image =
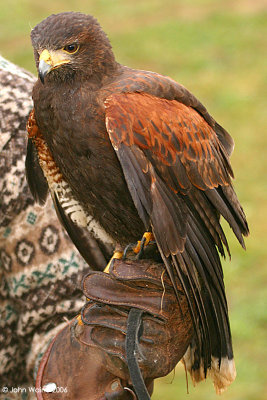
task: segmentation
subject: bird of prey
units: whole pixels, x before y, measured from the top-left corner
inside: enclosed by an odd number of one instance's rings
[[[185,364],[195,382],[203,379],[210,374],[219,393],[236,378],[226,297],[219,253],[224,256],[229,250],[226,238],[220,223],[220,215],[226,219],[240,243],[245,248],[243,236],[249,234],[246,218],[232,185],[233,172],[229,161],[234,145],[233,139],[211,116],[203,105],[184,87],[168,77],[152,72],[132,69],[116,62],[109,40],[94,17],[80,13],[69,12],[49,16],[32,30],[31,36],[39,78],[33,89],[34,110],[29,121],[29,139],[26,165],[29,184],[36,199],[43,203],[47,192],[38,161],[46,178],[60,218],[70,232],[74,242],[79,246],[79,238],[66,216],[67,214],[78,225],[87,227],[104,247],[114,249],[118,242],[122,247],[141,238],[144,232],[152,232],[159,251],[175,290],[175,281],[178,276],[188,301],[195,334],[194,339],[184,357]]]

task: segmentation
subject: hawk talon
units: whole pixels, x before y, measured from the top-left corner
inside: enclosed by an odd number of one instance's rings
[[[125,260],[127,257],[127,252],[130,250],[128,249],[133,250],[134,250],[135,246],[136,248],[136,243],[131,243],[129,244],[124,248],[123,255],[122,259]]]
[[[103,272],[108,273],[109,273],[111,267],[113,266],[115,259],[122,259],[124,253],[121,253],[123,252],[117,250],[116,252],[116,249],[113,255],[105,268]]]
[[[138,243],[135,249],[134,250],[135,254],[136,252],[136,259],[140,260],[143,254],[144,249],[146,240],[145,236],[143,236],[143,238]],[[138,253],[137,251],[138,249]]]
[[[132,250],[137,254],[136,259],[141,259],[145,247],[152,243],[153,233],[151,232],[145,232],[141,240],[142,241],[138,241],[136,247]]]
[[[132,252],[136,254],[136,257],[133,259],[137,260],[141,259],[144,251],[144,249],[148,244],[152,244],[157,243],[153,240],[150,239],[153,238],[153,234],[150,232],[145,232],[141,240],[136,243],[131,243],[127,245],[124,249],[122,258],[124,261],[127,257],[127,252],[130,251],[134,251]]]

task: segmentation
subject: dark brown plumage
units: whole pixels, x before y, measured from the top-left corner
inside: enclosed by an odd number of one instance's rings
[[[195,330],[195,339],[184,360],[195,381],[203,379],[209,369],[219,391],[234,379],[235,374],[228,314],[221,265],[217,249],[224,256],[224,246],[230,251],[219,220],[221,214],[228,222],[244,248],[243,236],[248,234],[247,222],[231,183],[233,175],[229,160],[233,147],[233,141],[229,134],[210,116],[204,106],[185,88],[171,79],[152,72],[133,70],[116,62],[107,38],[94,18],[80,13],[63,13],[50,16],[34,28],[31,36],[40,77],[33,90],[35,116],[39,134],[45,147],[39,147],[34,134],[31,138],[37,146],[40,162],[60,215],[67,213],[80,225],[86,226],[107,249],[114,247],[117,242],[124,246],[139,239],[145,230],[151,229],[155,237],[160,253],[172,282],[177,273],[187,297]],[[27,168],[28,178],[36,198],[43,200],[43,192],[32,172],[33,155],[29,154]]]

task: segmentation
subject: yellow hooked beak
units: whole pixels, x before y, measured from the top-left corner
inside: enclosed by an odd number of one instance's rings
[[[38,71],[41,82],[44,83],[44,79],[47,74],[52,70],[70,62],[70,60],[67,53],[62,50],[52,51],[49,52],[46,48],[40,55],[39,60],[39,66]]]

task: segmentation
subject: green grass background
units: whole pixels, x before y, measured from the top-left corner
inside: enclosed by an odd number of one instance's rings
[[[226,225],[232,251],[232,261],[224,262],[225,279],[228,297],[238,378],[221,398],[225,400],[263,400],[267,399],[267,236],[267,194],[266,92],[266,70],[267,28],[266,8],[263,0],[184,0],[178,1],[164,0],[48,0],[44,1],[30,0],[0,0],[0,53],[12,61],[35,73],[35,69],[29,36],[31,28],[51,13],[72,10],[90,13],[96,16],[109,36],[118,60],[122,63],[136,68],[152,70],[168,75],[185,85],[205,104],[210,112],[233,136],[236,144],[232,162],[236,177],[235,188],[247,214],[251,232],[250,237],[246,240],[247,252],[242,250]],[[157,381],[153,400],[187,399],[192,400],[211,400],[217,397],[209,380],[194,388],[190,381],[188,395],[183,367],[178,365],[175,372]]]

